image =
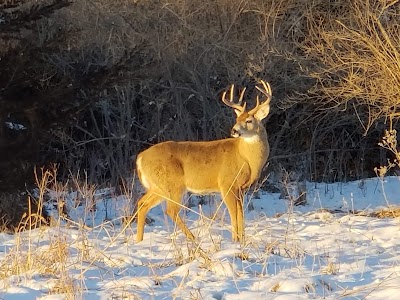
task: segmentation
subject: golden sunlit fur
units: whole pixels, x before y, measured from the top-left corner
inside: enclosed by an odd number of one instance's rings
[[[243,191],[258,179],[269,154],[269,147],[266,130],[261,122],[269,113],[271,94],[270,86],[262,81],[264,90],[257,87],[267,98],[261,105],[257,96],[257,106],[249,111],[245,111],[246,104],[241,105],[242,93],[238,104],[233,103],[233,85],[231,89],[231,97],[230,101],[225,100],[226,92],[223,96],[223,102],[229,106],[234,108],[237,115],[236,122],[232,129],[232,138],[203,142],[179,142],[169,141],[157,144],[142,152],[138,155],[136,164],[139,178],[147,192],[138,200],[137,223],[137,242],[142,241],[146,216],[150,209],[164,200],[167,200],[166,211],[167,215],[172,219],[188,238],[194,239],[193,235],[179,216],[182,197],[187,192],[202,194],[219,192],[228,209],[232,224],[232,240],[242,242],[244,234],[243,207]]]

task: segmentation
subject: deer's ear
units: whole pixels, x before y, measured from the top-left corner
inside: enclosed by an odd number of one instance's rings
[[[267,117],[270,111],[270,107],[269,102],[268,104],[260,105],[258,110],[254,113],[254,117],[259,120],[261,121],[262,120],[266,117]]]

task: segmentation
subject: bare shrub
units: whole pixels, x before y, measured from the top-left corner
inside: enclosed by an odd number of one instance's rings
[[[304,172],[310,174],[309,179],[326,181],[361,178],[372,174],[372,167],[381,156],[381,150],[375,146],[383,130],[385,118],[391,115],[397,118],[397,102],[400,94],[399,35],[399,26],[398,19],[400,11],[398,1],[387,2],[370,0],[366,1],[314,1],[308,4],[299,21],[305,29],[304,39],[298,42],[299,49],[304,57],[302,67],[314,84],[306,93],[300,93],[295,97],[286,98],[279,105],[288,115],[292,112],[292,118],[287,120],[286,126],[291,132],[283,131],[282,140],[286,142],[290,140],[293,144],[286,149],[305,149],[293,160],[288,154],[286,163],[298,164],[300,156],[304,164]],[[294,164],[291,169],[296,169]]]
[[[316,80],[317,84],[310,91],[309,97],[319,97],[318,105],[320,111],[329,110],[347,112],[343,118],[351,117],[348,111],[358,119],[365,133],[379,120],[393,113],[398,114],[396,105],[400,94],[400,48],[398,42],[400,38],[399,23],[397,22],[400,11],[399,5],[396,0],[389,4],[372,0],[364,1],[359,0],[349,4],[346,12],[337,19],[331,18],[327,14],[324,20],[321,14],[317,10],[318,6],[310,11],[309,37],[303,48],[306,53],[322,64],[311,74]]]

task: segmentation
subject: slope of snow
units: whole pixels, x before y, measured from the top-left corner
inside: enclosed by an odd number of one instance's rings
[[[400,225],[398,219],[379,219],[367,216],[368,212],[400,204],[400,183],[398,177],[387,177],[384,182],[377,178],[347,183],[307,183],[307,206],[291,206],[288,200],[279,199],[279,194],[261,193],[260,197],[246,200],[246,238],[244,246],[231,241],[229,216],[217,197],[211,197],[206,205],[193,205],[182,213],[186,222],[197,238],[198,245],[192,245],[179,231],[175,232],[174,225],[163,213],[163,204],[150,211],[149,216],[154,222],[146,226],[144,241],[135,243],[136,223],[125,227],[121,217],[133,208],[124,196],[112,196],[109,190],[97,191],[92,200],[75,193],[61,195],[53,192],[48,208],[59,221],[54,225],[11,235],[0,233],[0,299],[217,299],[386,299],[397,299],[400,292]],[[55,199],[65,198],[68,220],[58,219]],[[354,211],[363,213],[354,216]]]

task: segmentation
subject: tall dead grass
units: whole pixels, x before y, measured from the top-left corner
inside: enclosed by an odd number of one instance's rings
[[[50,185],[53,185],[56,180],[56,172],[43,169],[36,173],[37,185],[37,195],[34,200],[28,196],[28,212],[24,214],[18,226],[16,226],[14,234],[15,240],[5,257],[0,260],[0,279],[2,282],[2,288],[6,290],[9,285],[18,283],[30,278],[36,274],[50,278],[48,293],[53,293],[64,294],[66,299],[76,299],[80,292],[79,286],[69,273],[68,266],[71,262],[70,260],[68,238],[62,231],[54,232],[53,236],[48,243],[43,243],[42,239],[46,239],[46,231],[48,231],[47,222],[42,216],[43,204]],[[32,200],[38,203],[36,211],[32,210]]]
[[[6,248],[6,254],[0,258],[0,285],[6,292],[8,287],[20,284],[24,284],[36,276],[46,279],[46,288],[41,291],[45,294],[61,294],[67,299],[82,299],[84,290],[84,275],[88,268],[97,262],[104,263],[113,263],[112,259],[105,256],[93,241],[89,240],[90,228],[85,224],[85,220],[97,209],[94,197],[94,187],[81,178],[72,176],[71,182],[63,183],[58,181],[57,167],[53,165],[52,169],[40,169],[35,172],[37,189],[28,199],[29,210],[23,216],[13,233],[13,241]],[[84,207],[81,220],[73,220],[71,216],[74,208]],[[55,214],[50,214],[51,221],[47,222],[42,216],[44,209],[53,210]],[[98,226],[111,235],[114,233],[109,233],[107,228],[108,220]],[[69,194],[76,194],[75,201],[70,201]],[[31,202],[36,202],[38,206],[32,206]],[[74,274],[77,269],[79,275]],[[73,187],[74,193],[69,189]],[[110,246],[114,241],[110,241]]]

